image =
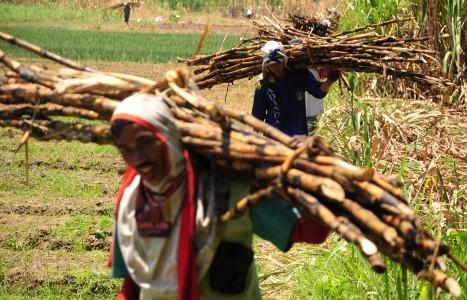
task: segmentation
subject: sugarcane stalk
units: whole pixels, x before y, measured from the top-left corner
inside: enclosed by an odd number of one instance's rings
[[[230,209],[221,216],[221,221],[226,222],[234,219],[239,217],[250,207],[256,204],[260,201],[272,197],[274,194],[274,187],[270,186],[260,190],[252,194],[245,197],[236,203],[234,207]]]
[[[223,150],[228,152],[249,153],[258,155],[260,157],[280,159],[286,157],[288,153],[283,153],[280,148],[272,146],[266,145],[260,145],[262,146],[240,143],[234,140],[226,139],[223,141],[218,140],[216,141],[210,140],[206,140],[201,138],[197,138],[186,136],[181,138],[185,143],[198,145],[202,147],[206,146],[213,147],[222,147]]]
[[[258,137],[251,135],[241,134],[235,131],[223,132],[220,129],[216,128],[213,130],[212,126],[210,127],[203,125],[190,122],[188,124],[184,122],[176,121],[177,126],[181,132],[183,136],[189,137],[191,138],[195,137],[199,139],[205,140],[222,141],[226,142],[231,141],[245,144],[249,144],[254,145],[260,147],[272,147],[282,155],[287,155],[291,152],[288,148],[282,147],[278,147],[268,142],[267,140],[258,138]]]
[[[449,251],[446,255],[452,260],[454,261],[456,265],[457,265],[465,272],[467,272],[467,264],[463,262],[457,257],[449,250]]]
[[[384,176],[377,174],[376,173],[374,177],[373,175],[372,181],[381,188],[387,191],[400,200],[406,203],[402,190],[400,190],[396,185],[389,183],[387,179],[385,181]]]
[[[332,199],[340,202],[344,200],[345,196],[345,192],[339,184],[329,178],[316,176],[309,174],[303,172],[295,169],[290,169],[287,173],[286,177],[287,183],[293,186],[299,187],[303,189],[311,192],[316,193],[329,199]]]
[[[330,210],[323,205],[314,197],[300,190],[301,189],[288,188],[287,192],[299,203],[303,210],[311,216],[316,218],[322,222],[332,230],[338,232],[347,240],[358,246],[365,255],[369,256],[377,253],[378,249],[374,243],[358,232],[354,231],[353,228],[348,226],[337,218]]]
[[[386,270],[386,265],[384,262],[384,260],[379,252],[374,253],[366,255],[363,251],[362,254],[366,257],[372,268],[376,273],[384,273]],[[364,233],[359,229],[361,228],[358,227],[347,218],[342,216],[338,216],[340,217],[337,217],[339,221],[349,227],[353,231],[359,235],[364,237]]]
[[[222,148],[223,147],[206,147],[205,149],[196,147],[191,149],[204,156],[211,157],[211,155],[214,157],[219,157],[233,159],[242,159],[255,161],[259,162],[263,161],[267,163],[268,162],[280,162],[284,158],[278,157],[274,157],[268,156],[264,157],[257,153],[252,152],[234,151]]]
[[[290,137],[279,130],[261,121],[249,114],[233,110],[234,109],[224,108],[226,115],[245,124],[250,126],[254,130],[262,133],[268,137],[278,141],[287,146],[289,146],[292,141]]]
[[[106,120],[110,119],[110,114],[100,114],[96,112],[79,108],[73,107],[66,107],[56,104],[42,104],[38,105],[26,104],[20,104],[18,105],[8,106],[4,108],[0,107],[0,117],[6,118],[11,117],[20,117],[26,114],[32,116],[34,113],[39,118],[48,116],[59,115],[77,117],[89,119],[94,120]]]
[[[136,85],[120,79],[102,74],[96,73],[97,74],[91,73],[89,77],[63,80],[54,86],[56,94],[75,93],[86,93],[92,90],[94,94],[107,95],[122,99],[135,92],[139,92],[139,87]]]
[[[395,245],[395,240],[397,237],[397,232],[394,228],[387,225],[378,218],[374,213],[369,210],[364,208],[357,203],[349,199],[345,199],[341,204],[343,208],[353,216],[354,220],[364,226],[377,235],[382,236],[386,242],[387,242],[391,245]]]
[[[109,128],[79,124],[71,124],[57,121],[41,120],[33,120],[35,121],[12,119],[0,119],[0,127],[12,127],[19,128],[23,130],[31,130],[31,135],[40,140],[68,140],[66,141],[77,140],[83,142],[92,142],[98,144],[111,144],[112,140],[110,139]]]
[[[325,165],[330,165],[334,166],[336,171],[344,176],[353,180],[362,181],[367,181],[372,179],[374,175],[374,169],[370,168],[365,169],[359,168],[348,163],[335,157],[325,156],[317,156],[312,159],[317,163]]]
[[[449,293],[456,297],[460,297],[461,293],[461,288],[457,281],[454,279],[437,270],[432,270],[424,269],[417,273],[417,276],[425,279],[432,282],[435,286],[439,286]]]
[[[34,82],[48,87],[52,87],[52,85],[51,84],[44,81],[34,72],[30,69],[23,66],[18,62],[12,59],[8,56],[1,50],[0,51],[0,62],[15,72],[22,78],[29,82]]]
[[[338,173],[335,167],[326,165],[321,165],[302,159],[298,159],[294,161],[294,167],[305,172],[323,176],[328,177],[339,183],[343,187],[346,192],[351,193],[355,193],[355,185],[351,182],[352,179],[342,175],[342,174]]]
[[[262,167],[259,166],[253,162],[239,159],[233,160],[220,159],[215,162],[220,166],[229,169],[231,169],[237,172],[248,175],[262,182],[273,182],[277,177],[280,171],[280,166]]]
[[[362,192],[369,197],[370,201],[373,203],[377,202],[378,203],[386,204],[392,206],[396,208],[403,214],[407,216],[413,217],[414,213],[412,209],[407,206],[407,205],[379,187],[375,185],[368,182],[356,182],[356,186],[360,189],[360,192]]]
[[[119,102],[102,96],[91,95],[87,94],[64,94],[62,95],[54,93],[51,89],[38,85],[30,84],[12,84],[0,86],[0,95],[5,97],[0,98],[0,102],[4,104],[29,103],[31,104],[44,103],[54,103],[66,106],[72,106],[95,111],[104,114],[112,113],[114,109],[118,106]]]

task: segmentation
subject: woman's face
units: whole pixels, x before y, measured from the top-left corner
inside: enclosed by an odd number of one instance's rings
[[[115,141],[115,144],[119,150],[125,162],[139,173],[143,179],[149,183],[157,184],[159,182],[164,178],[165,162],[164,161],[163,144],[152,132],[141,126],[135,123],[132,123],[122,128],[118,137]]]

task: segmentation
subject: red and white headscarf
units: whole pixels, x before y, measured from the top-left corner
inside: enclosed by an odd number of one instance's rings
[[[128,168],[118,196],[116,208],[117,226],[117,233],[121,252],[128,270],[133,280],[141,287],[141,297],[165,297],[178,296],[178,299],[199,299],[194,248],[194,239],[196,206],[194,196],[194,174],[188,152],[182,146],[181,135],[174,123],[172,114],[170,110],[160,97],[148,94],[136,94],[125,99],[114,112],[111,121],[124,120],[133,122],[145,128],[151,132],[163,143],[164,169],[164,178],[156,185],[144,182],[134,169]],[[169,237],[143,237],[139,235],[136,225],[135,210],[136,201],[141,183],[154,192],[163,193],[170,188],[174,178],[186,175],[186,180],[178,186],[176,191],[161,205],[167,205],[164,210],[169,212],[173,227]]]
[[[173,122],[173,117],[171,112],[164,102],[158,97],[148,94],[137,94],[124,99],[114,112],[111,121],[120,120],[125,120],[133,122],[152,132],[163,143],[164,165],[164,179],[155,186],[148,186],[158,192],[163,192],[167,186],[168,182],[172,179],[180,175],[185,169],[185,164],[183,156],[183,147],[180,133]]]

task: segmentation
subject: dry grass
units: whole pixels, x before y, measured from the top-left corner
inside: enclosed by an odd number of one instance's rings
[[[436,214],[438,221],[428,225],[433,226],[444,233],[448,227],[455,228],[465,228],[467,217],[466,213],[467,167],[467,116],[464,111],[459,110],[445,109],[435,104],[424,101],[401,99],[377,98],[372,97],[358,99],[367,105],[372,117],[370,126],[372,162],[373,166],[378,170],[401,176],[407,189],[408,198],[413,206],[419,208],[422,215],[429,216]],[[328,110],[321,120],[319,133],[327,136],[338,152],[345,153],[357,152],[364,148],[365,141],[363,137],[346,132],[346,118],[351,112],[351,108],[348,102],[343,101]]]

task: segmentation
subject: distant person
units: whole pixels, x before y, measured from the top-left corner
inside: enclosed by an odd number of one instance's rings
[[[253,18],[254,15],[253,10],[252,8],[248,8],[247,12],[246,13],[246,18],[249,19]]]
[[[129,2],[125,2],[124,7],[123,5],[124,21],[125,22],[128,27],[129,25],[129,21],[131,9],[131,6]]]
[[[321,82],[316,79],[309,70],[292,70],[286,69],[287,59],[283,46],[280,42],[274,41],[269,41],[261,49],[264,54],[262,67],[263,71],[262,77],[255,91],[252,113],[255,117],[279,129],[290,136],[301,136],[311,134],[308,129],[305,100],[305,93],[307,92],[317,98],[321,99],[325,97],[331,86],[340,76],[340,72],[336,71],[329,71],[326,82]]]

